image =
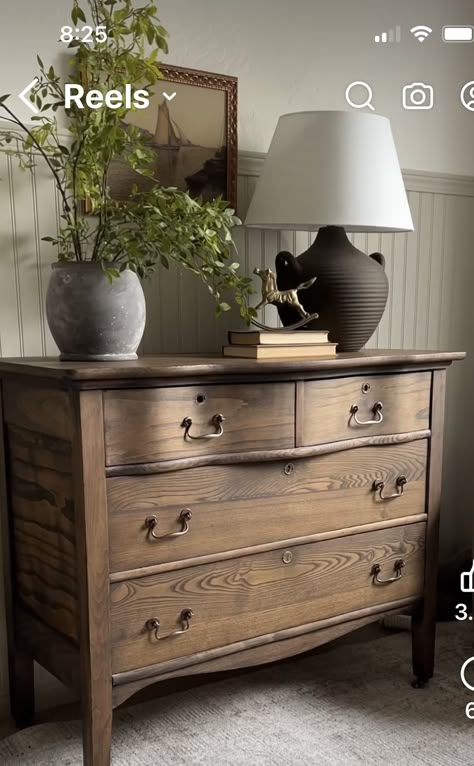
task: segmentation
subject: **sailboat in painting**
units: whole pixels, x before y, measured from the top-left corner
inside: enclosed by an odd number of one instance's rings
[[[193,146],[192,142],[188,139],[180,129],[176,122],[172,120],[168,104],[166,100],[159,105],[155,131],[151,144],[157,151],[157,157],[155,169],[155,174],[163,185],[172,185],[176,182],[177,170],[180,149],[186,146],[190,147]]]
[[[138,174],[129,167],[125,160],[114,161],[109,173],[110,192],[114,199],[124,200],[128,198],[132,184],[137,184],[140,189],[145,190],[158,181],[163,186],[171,186],[188,191],[194,196],[201,196],[205,199],[212,199],[219,195],[226,196],[227,167],[227,152],[225,146],[212,148],[193,143],[185,134],[183,130],[172,117],[168,103],[165,99],[158,107],[154,133],[141,127],[140,129],[150,147],[155,153],[154,179],[147,178]]]
[[[192,142],[185,136],[176,123],[171,118],[167,100],[158,106],[158,113],[154,137],[152,143],[158,147],[167,147],[178,150],[182,146],[193,146]]]
[[[226,148],[213,149],[194,144],[187,136],[171,115],[169,106],[166,100],[159,104],[155,132],[151,142],[157,153],[156,176],[163,185],[174,185],[188,190],[194,196],[202,196],[206,199],[211,199],[221,194],[226,196],[227,160]]]

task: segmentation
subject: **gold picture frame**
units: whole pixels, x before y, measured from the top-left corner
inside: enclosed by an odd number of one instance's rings
[[[163,78],[157,82],[150,94],[150,106],[145,110],[137,110],[128,114],[126,122],[137,126],[151,136],[151,144],[156,150],[156,164],[155,175],[164,186],[173,186],[188,191],[194,196],[201,196],[208,201],[220,195],[235,209],[237,201],[238,125],[238,81],[236,77],[169,65],[159,65]],[[109,185],[111,197],[117,200],[127,200],[132,184],[139,182],[140,188],[147,188],[153,181],[139,176],[122,160],[114,160],[109,171]]]

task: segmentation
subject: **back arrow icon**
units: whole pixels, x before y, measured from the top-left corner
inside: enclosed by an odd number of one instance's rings
[[[26,106],[27,106],[36,114],[40,111],[30,100],[26,98],[26,94],[38,83],[38,78],[35,78],[19,95],[19,97]]]

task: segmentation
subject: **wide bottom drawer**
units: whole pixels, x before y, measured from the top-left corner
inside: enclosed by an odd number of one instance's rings
[[[423,593],[425,523],[410,525],[295,546],[163,573],[111,585],[111,603],[113,655],[113,673],[122,672],[258,636],[365,608],[418,595]],[[193,611],[190,620],[183,618],[185,610]]]

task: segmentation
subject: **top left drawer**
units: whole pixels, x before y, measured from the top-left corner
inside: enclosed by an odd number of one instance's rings
[[[248,451],[291,448],[295,446],[295,388],[293,383],[246,385],[213,385],[127,390],[112,390],[104,392],[104,410],[106,457],[106,465],[120,465],[178,459],[197,456]]]

